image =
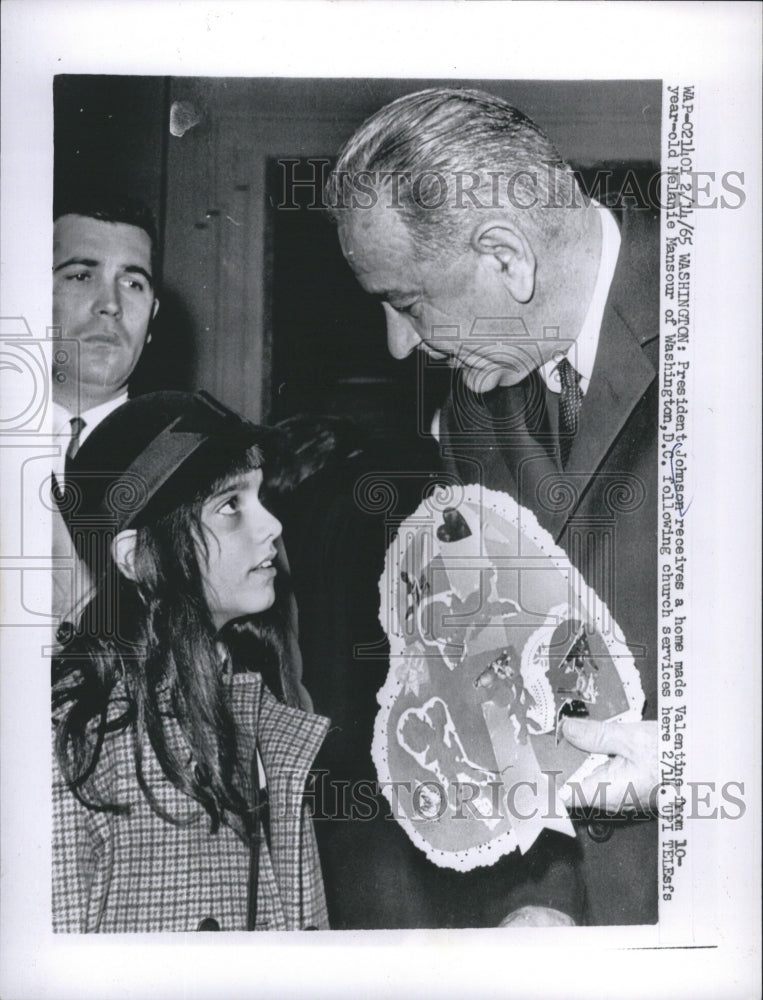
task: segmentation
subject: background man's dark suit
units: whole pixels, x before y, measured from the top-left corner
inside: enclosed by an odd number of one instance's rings
[[[554,433],[546,415],[545,388],[537,372],[513,388],[499,388],[479,397],[459,386],[444,408],[440,425],[443,461],[465,481],[509,492],[533,512],[604,601],[621,628],[639,671],[646,701],[645,719],[657,718],[657,539],[659,340],[659,222],[650,212],[634,210],[623,215],[620,252],[605,310],[593,374],[581,409],[580,422],[565,471],[561,472],[554,457]],[[655,821],[614,822],[610,840],[596,843],[581,824],[576,843],[558,834],[548,835],[548,865],[531,851],[525,863],[534,869],[540,899],[521,900],[554,906],[552,878],[563,860],[581,872],[585,886],[585,920],[597,924],[648,923],[657,920],[657,825]],[[571,912],[563,896],[556,905]]]

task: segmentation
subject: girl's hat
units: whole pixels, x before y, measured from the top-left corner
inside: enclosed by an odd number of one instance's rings
[[[67,466],[65,489],[54,498],[76,542],[82,539],[82,532],[103,529],[116,533],[140,523],[145,515],[157,516],[170,508],[179,499],[194,495],[200,483],[232,456],[266,440],[269,432],[242,419],[205,392],[191,393],[164,391],[136,397],[119,407],[96,427]]]

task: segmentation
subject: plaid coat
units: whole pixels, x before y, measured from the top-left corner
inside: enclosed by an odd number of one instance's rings
[[[96,790],[105,801],[130,804],[130,814],[118,815],[90,810],[74,798],[54,761],[53,788],[52,912],[54,932],[114,932],[191,931],[199,929],[246,930],[249,850],[242,836],[224,822],[215,835],[209,832],[209,814],[166,779],[154,754],[147,747],[144,763],[145,775],[161,806],[174,817],[193,820],[188,826],[174,826],[153,812],[136,781],[130,731],[107,735],[94,779]],[[231,706],[243,761],[253,760],[256,736],[266,776],[270,806],[270,847],[263,841],[260,852],[256,930],[290,930],[328,927],[323,884],[311,820],[304,799],[305,779],[328,727],[328,720],[286,706],[274,699],[257,674],[239,674],[232,677]],[[178,725],[170,721],[170,739],[183,741]]]

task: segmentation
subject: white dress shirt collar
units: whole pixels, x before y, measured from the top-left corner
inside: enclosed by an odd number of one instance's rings
[[[65,465],[65,455],[71,435],[71,420],[76,415],[69,412],[65,407],[54,401],[52,405],[52,415],[53,433],[55,437],[64,439],[59,444],[59,453],[53,460],[53,471],[57,479],[63,484]],[[79,448],[93,430],[112,412],[128,400],[128,395],[126,391],[117,397],[83,412],[79,415],[85,423],[79,437]]]
[[[128,400],[128,395],[126,391],[112,399],[78,414],[85,423],[79,438],[80,447],[95,428],[112,412]],[[77,415],[71,413],[58,403],[53,402],[52,414],[53,418],[53,432],[55,436],[64,435],[68,438],[70,434],[70,420]]]
[[[598,206],[600,210],[601,228],[601,251],[597,277],[587,312],[578,336],[565,355],[580,376],[579,385],[584,395],[587,391],[593,371],[604,312],[619,253],[621,238],[619,228],[610,210],[602,206]],[[540,367],[540,374],[548,388],[557,393],[561,390],[558,368],[561,358],[555,358]]]

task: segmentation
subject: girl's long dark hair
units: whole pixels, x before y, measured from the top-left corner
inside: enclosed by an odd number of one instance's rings
[[[216,455],[205,471],[205,482],[188,487],[187,499],[155,517],[144,517],[137,528],[133,581],[123,577],[112,563],[103,566],[102,583],[84,613],[74,636],[53,662],[53,706],[58,764],[73,794],[90,809],[125,813],[127,804],[102,800],[93,780],[105,740],[111,732],[130,732],[136,779],[153,810],[171,823],[184,823],[161,806],[145,777],[144,758],[146,739],[167,778],[181,791],[199,802],[209,814],[214,832],[227,812],[241,817],[248,829],[247,776],[239,771],[235,729],[226,698],[232,672],[257,669],[277,696],[288,690],[279,680],[287,671],[282,596],[268,613],[230,623],[217,633],[207,607],[198,552],[204,544],[201,516],[203,502],[229,478],[261,466],[261,449],[254,447],[236,456]],[[173,717],[178,723],[185,743],[173,740],[167,723]]]

